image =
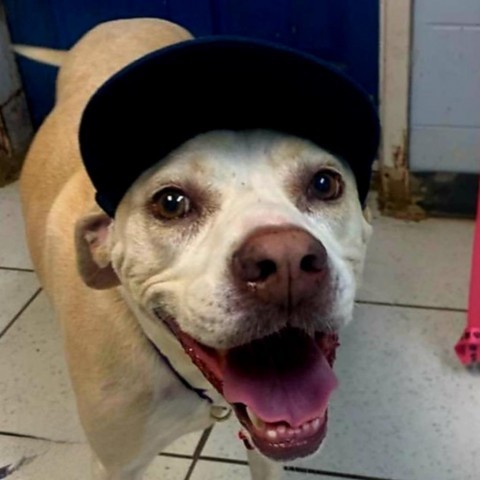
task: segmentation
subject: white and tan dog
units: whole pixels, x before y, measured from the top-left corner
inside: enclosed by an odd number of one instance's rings
[[[88,33],[62,60],[55,107],[41,127],[29,152],[20,182],[29,248],[38,274],[63,329],[66,355],[81,420],[93,452],[95,480],[138,480],[154,457],[178,436],[210,426],[232,407],[256,448],[248,452],[254,480],[272,480],[280,477],[280,461],[314,453],[325,438],[328,398],[336,382],[331,366],[334,356],[336,332],[351,319],[355,294],[371,229],[363,216],[353,175],[347,165],[307,141],[269,131],[215,131],[193,138],[138,178],[121,201],[113,220],[95,204],[94,191],[80,158],[77,134],[82,111],[95,90],[116,71],[144,54],[191,37],[184,29],[162,20],[138,19],[105,23]]]

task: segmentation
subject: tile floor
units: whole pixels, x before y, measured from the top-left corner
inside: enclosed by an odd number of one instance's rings
[[[359,293],[355,321],[345,329],[336,368],[341,384],[332,401],[329,438],[321,454],[307,461],[298,461],[285,473],[288,480],[368,479],[397,480],[479,480],[480,473],[480,378],[464,370],[456,360],[452,349],[464,326],[473,222],[436,219],[411,224],[377,216],[375,220],[375,231],[368,257],[364,285]],[[62,353],[59,333],[50,309],[36,279],[26,250],[16,185],[0,189],[0,478],[23,480],[87,480],[89,454],[76,415]],[[199,447],[200,433],[181,439],[156,459],[146,474],[146,480],[238,480],[248,478],[244,450],[235,435],[237,427],[232,421],[214,427],[203,447]],[[193,460],[195,450],[201,457]]]

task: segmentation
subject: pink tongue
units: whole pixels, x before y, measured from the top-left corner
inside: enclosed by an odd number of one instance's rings
[[[322,417],[327,408],[329,397],[338,384],[335,374],[313,339],[297,329],[289,329],[280,333],[232,350],[228,353],[224,369],[223,386],[223,394],[228,402],[245,404],[264,422],[272,423],[284,421],[294,428],[317,417]]]

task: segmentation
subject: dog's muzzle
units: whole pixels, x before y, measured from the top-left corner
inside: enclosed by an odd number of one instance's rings
[[[254,444],[264,455],[277,460],[289,460],[308,455],[316,451],[326,435],[328,401],[338,382],[332,368],[339,339],[333,331],[314,331],[312,325],[304,329],[287,320],[314,308],[319,303],[314,299],[324,287],[327,277],[327,254],[324,246],[305,231],[294,227],[280,228],[267,227],[256,231],[246,239],[232,257],[231,270],[235,287],[245,299],[278,312],[278,324],[270,318],[270,331],[228,349],[216,349],[202,344],[182,330],[176,321],[156,310],[157,317],[165,322],[180,342],[186,352],[207,379],[233,407],[239,420],[248,431]],[[259,316],[257,321],[265,326],[265,319]]]

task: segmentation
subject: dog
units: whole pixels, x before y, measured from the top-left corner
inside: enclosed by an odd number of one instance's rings
[[[153,458],[179,436],[206,428],[234,413],[242,425],[253,480],[279,480],[283,462],[312,454],[321,447],[326,433],[328,401],[338,382],[332,369],[339,330],[351,320],[356,290],[361,277],[371,227],[359,198],[356,179],[348,163],[308,140],[270,129],[208,131],[193,137],[146,170],[130,185],[111,218],[95,202],[95,189],[83,165],[77,134],[85,107],[100,86],[127,65],[150,52],[191,39],[191,34],[181,27],[158,18],[110,21],[90,30],[68,53],[53,52],[53,63],[62,63],[57,80],[56,105],[35,136],[21,175],[20,188],[28,242],[35,268],[63,331],[66,358],[81,421],[93,453],[93,480],[139,480]],[[20,48],[20,52],[46,62],[52,58],[48,51]]]

